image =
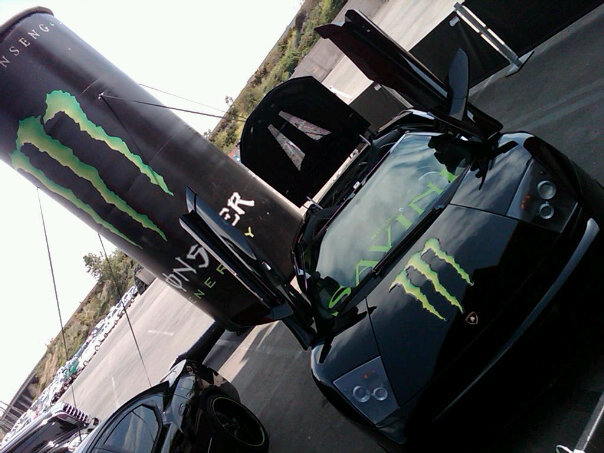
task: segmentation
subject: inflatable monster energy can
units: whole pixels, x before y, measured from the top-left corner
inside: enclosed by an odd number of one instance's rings
[[[0,27],[0,157],[16,170],[65,206],[225,326],[234,329],[263,322],[269,310],[245,289],[180,227],[179,217],[186,213],[185,190],[187,186],[205,199],[222,217],[245,233],[288,276],[291,272],[288,250],[301,217],[295,208],[241,165],[227,157],[167,109],[151,105],[160,103],[73,33],[46,9],[38,8],[23,12]]]

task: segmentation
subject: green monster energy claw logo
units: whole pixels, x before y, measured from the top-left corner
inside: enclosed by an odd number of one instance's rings
[[[408,273],[409,269],[413,269],[425,277],[433,286],[436,292],[442,296],[452,305],[458,308],[462,314],[464,311],[463,307],[457,298],[448,291],[440,281],[438,275],[422,257],[427,251],[431,250],[437,258],[450,265],[465,282],[469,285],[473,285],[469,275],[455,260],[454,258],[443,251],[437,238],[431,238],[426,241],[422,250],[413,254],[409,259],[402,271],[398,274],[391,284],[389,290],[391,291],[397,286],[401,286],[405,292],[411,295],[419,301],[424,309],[441,320],[446,320],[430,302],[425,294],[422,293],[421,288],[412,283]]]
[[[110,148],[123,156],[135,165],[143,175],[169,195],[174,195],[168,188],[162,176],[157,173],[142,161],[141,157],[131,152],[127,145],[121,138],[108,135],[102,127],[95,124],[89,120],[74,96],[64,91],[56,90],[46,94],[46,110],[43,117],[27,117],[19,122],[16,141],[16,148],[10,155],[12,164],[15,169],[24,171],[30,174],[49,190],[70,201],[73,205],[87,213],[95,222],[134,245],[141,247],[105,220],[89,205],[77,197],[73,191],[54,182],[40,169],[36,168],[22,151],[24,145],[31,144],[41,152],[47,154],[61,165],[69,169],[77,176],[87,180],[98,192],[107,203],[114,206],[144,227],[154,231],[167,241],[165,234],[147,215],[138,212],[117,194],[109,189],[96,168],[81,161],[74,153],[72,149],[46,134],[43,125],[53,118],[61,111],[74,121],[80,129],[94,139],[103,142]]]

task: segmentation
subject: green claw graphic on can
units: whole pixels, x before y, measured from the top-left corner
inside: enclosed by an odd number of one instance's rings
[[[429,264],[423,259],[423,255],[428,251],[432,251],[437,258],[451,266],[464,281],[469,285],[473,285],[469,275],[455,260],[454,258],[443,251],[437,238],[431,238],[426,241],[422,250],[413,254],[409,259],[405,266],[392,282],[389,289],[391,292],[396,286],[401,286],[405,292],[416,298],[421,304],[424,309],[439,319],[445,321],[446,319],[430,302],[425,294],[411,280],[408,273],[409,269],[413,269],[426,278],[432,285],[437,293],[444,297],[450,304],[458,308],[461,313],[464,313],[464,308],[456,297],[450,293],[447,289],[440,281],[437,272],[431,268]]]
[[[22,149],[25,144],[33,145],[39,152],[47,154],[61,165],[69,169],[77,176],[88,181],[108,204],[113,205],[145,228],[155,231],[163,240],[167,240],[164,233],[147,215],[138,212],[108,187],[96,168],[81,161],[68,146],[49,136],[42,125],[62,111],[77,124],[81,130],[94,139],[102,142],[134,164],[152,183],[158,185],[166,194],[173,195],[166,185],[164,178],[143,162],[139,156],[131,152],[126,144],[121,138],[108,135],[103,128],[93,123],[89,120],[74,96],[63,91],[56,90],[47,94],[46,101],[47,108],[42,118],[33,116],[25,118],[19,122],[16,141],[16,148],[10,156],[13,167],[17,170],[21,170],[30,174],[49,190],[64,198],[86,213],[97,223],[135,246],[141,247],[104,219],[89,205],[77,197],[73,191],[54,182],[40,169],[35,167]]]

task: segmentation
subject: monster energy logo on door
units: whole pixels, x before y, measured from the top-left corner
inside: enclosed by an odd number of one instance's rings
[[[456,297],[450,293],[447,289],[440,281],[437,272],[431,268],[429,263],[424,260],[424,254],[431,250],[437,258],[442,261],[451,266],[462,279],[469,285],[473,285],[469,275],[455,260],[454,258],[443,251],[437,238],[430,238],[425,243],[421,251],[415,253],[411,256],[403,269],[396,277],[391,284],[389,290],[391,291],[397,286],[401,286],[405,292],[417,299],[421,304],[424,309],[441,320],[445,321],[446,319],[435,307],[428,299],[428,297],[422,292],[421,287],[417,286],[412,282],[408,270],[413,269],[423,276],[425,279],[431,283],[437,293],[444,297],[450,304],[458,308],[461,313],[464,313],[464,308]]]
[[[20,121],[17,133],[16,148],[10,156],[13,167],[17,170],[22,170],[30,174],[48,189],[64,198],[89,215],[98,224],[132,244],[140,248],[140,246],[100,216],[92,207],[76,196],[73,191],[54,182],[40,169],[35,167],[22,149],[25,144],[33,145],[39,152],[47,154],[61,165],[70,169],[75,175],[88,181],[107,203],[114,206],[145,228],[154,231],[166,241],[166,235],[146,214],[138,212],[117,194],[109,189],[96,168],[81,161],[74,153],[72,149],[46,134],[43,126],[61,111],[74,121],[80,129],[94,139],[102,142],[134,164],[142,174],[146,176],[152,184],[158,185],[165,194],[174,195],[167,186],[163,177],[143,162],[140,156],[132,152],[121,138],[108,135],[103,128],[90,121],[74,96],[64,91],[56,90],[46,94],[46,110],[42,116],[30,116]]]

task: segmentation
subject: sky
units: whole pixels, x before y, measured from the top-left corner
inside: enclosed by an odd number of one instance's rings
[[[43,6],[53,10],[54,16],[138,83],[159,89],[196,102],[192,103],[151,91],[166,105],[218,114],[226,108],[225,95],[235,98],[296,14],[302,0],[174,0],[170,1],[108,0],[93,2],[86,0],[0,0],[0,24],[22,10],[35,6]],[[43,354],[47,345],[60,329],[36,187],[0,160],[0,205],[2,209],[0,224],[0,367],[0,401],[8,403]],[[97,233],[46,195],[39,192],[45,219],[62,315],[65,322],[94,285],[94,279],[86,273],[82,257],[89,252],[99,253],[101,249]],[[218,120],[190,114],[181,114],[182,118],[201,133],[214,127]],[[114,247],[105,240],[108,252]]]

